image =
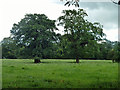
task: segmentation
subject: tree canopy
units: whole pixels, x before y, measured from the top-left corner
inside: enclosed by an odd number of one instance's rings
[[[81,57],[83,49],[89,45],[87,44],[93,44],[98,43],[96,42],[102,40],[104,35],[102,27],[104,27],[99,23],[92,23],[87,20],[84,19],[85,16],[88,16],[86,12],[82,9],[77,9],[79,10],[63,10],[63,14],[65,15],[59,17],[58,20],[59,20],[59,24],[57,25],[62,25],[64,28],[65,35],[67,39],[67,40],[70,44],[71,52],[74,57],[75,59],[76,57],[76,62],[79,62],[79,58]]]
[[[15,44],[24,48],[24,52],[26,53],[23,53],[27,55],[24,55],[30,58],[38,57],[41,58],[46,58],[51,57],[50,54],[50,52],[51,54],[53,50],[54,52],[52,45],[56,43],[58,39],[57,36],[57,34],[53,31],[57,30],[55,23],[55,20],[50,20],[46,15],[42,14],[29,14],[25,15],[25,19],[24,17],[20,22],[17,23],[19,24],[14,24],[11,31],[11,35],[12,39],[17,43]]]

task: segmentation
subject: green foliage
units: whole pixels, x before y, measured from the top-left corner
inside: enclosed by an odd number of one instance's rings
[[[66,36],[67,35],[62,35],[60,39],[60,43],[59,41],[58,46],[57,53],[59,58],[73,58],[70,54],[70,48],[69,47],[70,43],[67,41]]]
[[[114,50],[113,48],[114,55],[113,53],[113,58],[111,59],[116,60],[114,61],[119,63],[120,61],[120,42],[116,42],[115,45]]]
[[[114,43],[108,40],[105,40],[105,41],[99,44],[101,55],[102,58],[100,59],[113,59],[109,56],[111,55],[109,55],[112,50],[114,46]]]
[[[24,56],[28,58],[32,58],[37,56],[38,57],[42,58],[46,58],[50,57],[49,58],[52,56],[48,53],[52,53],[53,48],[53,44],[58,40],[57,35],[54,31],[58,29],[56,28],[55,24],[55,20],[50,20],[46,15],[42,14],[27,14],[26,13],[25,18],[24,18],[19,22],[17,23],[19,24],[14,24],[11,31],[12,37],[12,39],[16,41],[16,45],[21,46],[22,46],[21,50],[23,50]]]
[[[36,56],[36,57],[33,58],[36,60],[40,60],[40,58]]]
[[[17,48],[13,40],[9,37],[8,38],[4,38],[1,43],[2,49],[2,58],[7,58],[14,59],[18,57],[16,57],[15,48],[17,49]]]
[[[74,58],[79,58],[83,56],[84,54],[84,48],[86,48],[90,45],[88,44],[96,45],[97,43],[97,41],[101,41],[102,40],[104,35],[106,35],[103,32],[102,26],[103,28],[103,26],[98,23],[92,23],[87,20],[83,19],[87,16],[88,16],[86,12],[82,9],[74,10],[75,9],[71,10],[63,10],[63,14],[65,15],[59,17],[58,19],[59,23],[58,25],[62,25],[64,27],[64,31],[65,33],[64,37],[66,37],[67,41],[69,44],[69,46],[67,46],[71,49],[69,49],[72,56],[73,55]],[[90,50],[90,47],[89,48]]]
[[[55,20],[50,20],[46,15],[42,14],[26,14],[24,18],[17,24],[14,24],[11,31],[11,36],[7,38],[4,38],[0,43],[1,46],[2,44],[2,58],[8,58],[13,59],[17,58],[22,59],[29,59],[37,57],[41,59],[42,58],[46,59],[55,58],[68,58],[72,59],[76,58],[93,59],[111,59],[117,61],[115,62],[119,62],[120,58],[119,47],[120,47],[119,42],[112,42],[106,39],[103,40],[104,35],[102,27],[104,27],[98,23],[92,23],[84,19],[87,15],[87,14],[83,9],[79,9],[77,10],[63,10],[64,15],[59,17],[58,20],[59,21],[58,25],[62,25],[64,28],[64,35],[54,33],[57,29],[55,24]]]

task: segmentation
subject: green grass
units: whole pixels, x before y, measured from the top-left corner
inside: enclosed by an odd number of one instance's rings
[[[3,88],[117,88],[118,86],[118,64],[116,63],[112,63],[112,61],[108,60],[104,61],[106,60],[80,60],[80,62],[79,64],[75,63],[74,64],[75,60],[69,59],[70,60],[54,59],[46,59],[40,60],[43,62],[38,64],[33,63],[33,60],[27,59],[3,59],[2,62],[2,78]]]

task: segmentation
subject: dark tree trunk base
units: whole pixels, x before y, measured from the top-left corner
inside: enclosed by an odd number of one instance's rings
[[[76,58],[76,63],[79,63],[79,58]]]
[[[42,62],[38,59],[34,59],[34,63],[39,63]]]
[[[115,61],[115,59],[111,61],[114,63],[120,63],[120,60],[116,59]]]
[[[115,63],[115,60],[112,60],[113,63]]]

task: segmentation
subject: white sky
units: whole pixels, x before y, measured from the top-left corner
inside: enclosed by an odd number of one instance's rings
[[[32,13],[44,14],[48,16],[48,18],[56,20],[61,15],[62,10],[67,9],[71,9],[75,7],[71,6],[73,7],[68,7],[64,6],[64,3],[59,0],[0,0],[0,41],[5,37],[9,37],[10,35],[10,31],[12,28],[13,24],[18,22],[23,18],[24,18],[25,13],[26,14]],[[111,14],[113,14],[111,13],[117,14],[115,11],[115,13],[111,10],[109,10],[109,12],[103,13],[103,10],[105,9],[92,10],[88,8],[90,7],[86,8],[86,13],[87,11],[88,15],[90,21],[94,21],[94,22],[96,21],[102,23],[105,28],[104,27],[104,32],[107,36],[107,40],[108,39],[112,41],[117,41],[118,39],[118,27],[117,22],[118,22],[117,20],[115,24],[110,21],[109,22],[109,18],[113,18],[112,16]],[[98,13],[102,13],[101,15]],[[109,17],[108,19],[105,17]],[[115,18],[119,18],[117,17],[113,17]],[[106,14],[108,13],[108,15]],[[112,25],[112,29],[111,27]]]

